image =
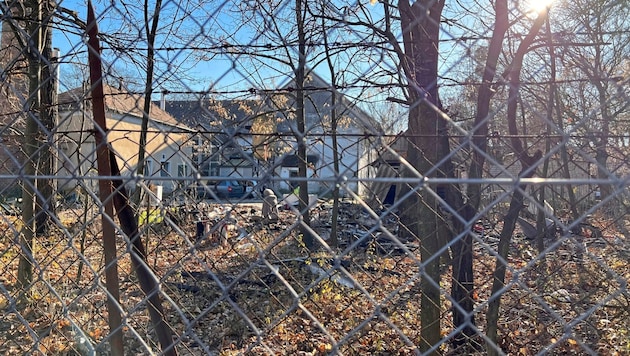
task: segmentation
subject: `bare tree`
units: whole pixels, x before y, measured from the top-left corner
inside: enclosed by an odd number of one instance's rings
[[[229,41],[239,32],[231,28],[221,30],[225,31],[224,47],[229,50],[226,54],[230,57],[252,62],[253,66],[244,66],[244,71],[249,71],[252,78],[262,79],[261,88],[269,85],[269,77],[278,74],[289,78],[288,89],[271,90],[265,94],[264,99],[269,107],[270,114],[280,116],[288,125],[295,140],[295,155],[297,159],[297,175],[300,180],[297,184],[299,188],[300,234],[306,247],[310,249],[316,245],[310,227],[309,191],[307,177],[309,163],[307,155],[308,144],[307,140],[308,130],[305,109],[310,92],[305,86],[308,80],[310,69],[306,67],[313,55],[313,42],[321,36],[315,25],[306,2],[302,0],[296,0],[286,4],[254,2],[239,4],[238,9],[244,23],[254,26],[254,35],[248,45],[240,46],[232,46]],[[259,46],[264,50],[254,50],[266,40],[280,45]],[[242,42],[242,38],[233,40]],[[272,73],[262,73],[268,70]]]
[[[532,155],[528,153],[527,148],[518,136],[519,132],[517,125],[517,113],[518,103],[517,98],[519,94],[520,78],[523,60],[538,33],[547,19],[547,11],[543,11],[535,20],[528,34],[521,42],[505,75],[509,83],[509,94],[507,106],[507,121],[512,149],[521,164],[520,178],[530,178],[535,172],[535,166],[542,157],[542,151],[538,151]],[[498,354],[497,345],[497,331],[498,311],[501,299],[499,294],[504,285],[508,249],[516,224],[517,218],[523,206],[524,193],[526,186],[522,184],[513,193],[508,211],[504,218],[503,227],[501,231],[495,270],[493,277],[493,285],[491,294],[494,298],[489,303],[487,315],[487,334],[490,341],[487,350],[490,355]]]
[[[320,91],[324,90],[330,93],[329,102],[312,106],[318,112],[322,118],[321,124],[323,133],[321,139],[323,143],[329,136],[332,159],[332,169],[336,177],[342,176],[343,171],[341,152],[343,148],[338,137],[343,137],[343,131],[352,119],[348,102],[345,98],[350,97],[354,103],[364,103],[371,108],[377,104],[370,101],[368,90],[362,90],[348,91],[344,97],[339,88],[360,83],[365,69],[353,63],[369,57],[369,53],[358,43],[351,42],[337,30],[346,22],[341,14],[343,10],[328,1],[323,1],[319,4],[308,6],[309,15],[321,22],[320,28],[323,47],[319,57],[312,59],[313,65],[324,64],[330,78],[330,88],[319,88]],[[327,243],[331,246],[338,246],[339,222],[339,211],[341,195],[340,185],[333,181],[332,188],[332,201],[330,238]],[[364,128],[374,134],[382,133],[380,124],[387,124],[392,122],[378,121],[371,127]],[[373,38],[374,34],[362,34],[358,29],[350,27],[357,39],[365,35]],[[368,143],[366,149],[371,149]],[[357,7],[363,7],[359,3]],[[380,118],[386,118],[385,114]],[[388,119],[394,121],[393,117]]]
[[[489,121],[490,105],[495,90],[493,84],[497,75],[497,67],[505,36],[509,25],[507,1],[499,0],[495,4],[495,12],[494,27],[488,48],[480,86],[478,90],[475,118],[473,124],[473,135],[471,140],[472,152],[472,158],[469,166],[468,177],[473,179],[482,177],[486,158]],[[472,313],[474,306],[472,295],[474,289],[473,270],[473,239],[468,227],[461,230],[463,235],[453,243],[453,263],[451,296],[458,305],[453,308],[453,322],[456,327],[463,327],[462,332],[454,338],[455,344],[459,345],[467,342],[474,334],[473,326],[475,322]],[[481,186],[469,183],[466,194],[468,203],[460,210],[464,221],[472,221],[481,204]]]
[[[306,79],[307,48],[306,39],[306,20],[307,12],[304,0],[295,0],[295,18],[297,26],[297,39],[298,53],[297,64],[294,70],[295,75],[296,95],[295,99],[296,121],[297,154],[298,160],[298,176],[302,178],[307,178],[307,150],[305,116],[305,91],[304,87]],[[308,181],[304,179],[299,182],[299,209],[301,213],[301,219],[300,230],[305,246],[311,250],[314,246],[314,237],[309,227],[311,218],[310,217]]]
[[[564,106],[572,115],[577,130],[586,133],[589,143],[594,144],[595,158],[597,165],[596,177],[605,181],[610,175],[611,170],[608,164],[609,155],[610,135],[619,132],[625,132],[627,126],[617,120],[620,114],[628,110],[628,99],[619,95],[621,74],[627,62],[630,37],[623,29],[628,27],[628,14],[630,10],[625,2],[594,1],[574,1],[560,13],[561,20],[560,39],[566,42],[560,49],[559,59],[565,67],[578,69],[571,75],[587,79],[580,90],[574,93],[580,95],[581,101],[577,98],[569,99],[572,95],[562,96],[571,101]],[[611,186],[602,183],[599,187],[603,199],[611,195]],[[597,113],[589,113],[591,107],[597,107]],[[585,103],[587,108],[581,107]]]
[[[146,73],[144,93],[144,104],[142,116],[141,128],[138,151],[138,163],[136,169],[137,174],[142,175],[145,169],[145,161],[147,137],[147,133],[151,110],[155,64],[155,45],[162,4],[162,0],[157,0],[153,6],[153,10],[149,10],[149,1],[145,0],[144,5],[144,28],[147,41],[146,58]],[[141,199],[141,189],[136,189],[132,200],[135,205],[139,207]]]
[[[21,240],[22,252],[18,269],[18,284],[26,291],[32,280],[33,236],[44,233],[48,222],[54,213],[53,188],[51,180],[42,178],[34,179],[36,175],[49,176],[53,173],[53,133],[55,125],[55,104],[54,63],[52,47],[52,23],[56,5],[54,1],[25,1],[10,5],[3,2],[2,7],[3,13],[8,15],[6,21],[12,29],[12,36],[17,42],[21,57],[16,57],[14,63],[26,62],[28,70],[28,94],[24,110],[27,114],[25,118],[25,126],[23,147],[26,158],[23,171],[24,177],[22,182],[23,214],[24,225],[21,232]]]
[[[330,120],[331,122],[330,133],[332,137],[333,165],[333,169],[337,174],[340,170],[339,148],[337,140],[337,132],[339,117],[339,113],[337,99],[338,96],[336,90],[332,90],[331,101],[331,116]],[[339,243],[338,235],[339,205],[340,191],[339,187],[336,183],[334,186],[332,195],[333,203],[331,214],[331,227],[329,244],[333,247],[337,247]],[[333,63],[331,52],[329,45],[328,32],[323,37],[326,62],[329,70],[333,87],[336,86],[336,69]],[[326,33],[326,20],[322,15],[322,28]],[[322,14],[325,10],[325,2],[322,6]]]

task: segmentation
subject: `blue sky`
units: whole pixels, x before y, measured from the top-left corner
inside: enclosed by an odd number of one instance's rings
[[[220,91],[237,88],[244,89],[266,85],[272,87],[286,81],[286,75],[290,74],[288,66],[283,68],[280,62],[269,60],[254,71],[251,62],[242,57],[238,58],[231,55],[208,57],[205,53],[180,47],[205,47],[220,46],[223,42],[240,45],[271,43],[271,39],[266,41],[257,36],[251,27],[240,27],[231,39],[229,31],[238,26],[237,21],[227,16],[228,10],[226,6],[215,8],[208,6],[205,10],[199,9],[192,10],[187,23],[180,26],[178,35],[189,36],[185,39],[176,39],[159,36],[156,47],[179,47],[175,49],[158,51],[157,56],[158,73],[162,73],[156,80],[156,85],[171,90],[180,90],[184,87],[194,90],[206,90],[211,88]],[[62,71],[69,71],[70,63],[81,64],[86,62],[85,45],[76,31],[63,28],[54,32],[54,46],[60,48],[62,59]],[[110,2],[102,1],[95,1],[96,15],[103,14],[99,18],[99,30],[107,35],[120,30],[121,26],[120,18],[135,16],[139,18],[137,13],[123,12],[121,5],[112,7]],[[111,55],[111,50],[104,52],[105,62],[126,75],[141,75],[142,71],[129,64],[132,58],[118,59]],[[83,21],[86,17],[86,0],[61,0],[59,5],[76,11]],[[121,34],[131,36],[142,36],[141,20],[138,25],[128,23]],[[170,1],[165,3],[165,10],[160,23],[168,23],[167,14],[174,14],[182,9],[177,8],[177,2]],[[142,42],[135,42],[136,47],[147,47]],[[328,77],[327,72],[317,72],[323,77]],[[214,12],[222,11],[219,16]],[[68,79],[68,85],[74,84]],[[259,74],[259,78],[251,74]],[[263,79],[264,75],[270,78]]]
[[[166,87],[169,83],[195,90],[201,90],[208,89],[211,83],[221,80],[224,84],[237,85],[243,79],[230,69],[233,64],[223,58],[215,58],[211,61],[203,60],[195,60],[190,56],[202,54],[195,54],[188,49],[158,50],[156,63],[159,68],[156,72],[156,83],[165,82],[162,86]],[[87,63],[86,46],[76,28],[65,26],[54,31],[53,40],[53,45],[60,49],[62,73],[67,73],[72,70],[72,66],[82,66]],[[117,32],[118,36],[141,37],[144,30],[141,22],[122,24],[120,20],[123,16],[127,17],[136,16],[139,14],[123,13],[121,5],[112,8],[109,2],[95,1],[94,5],[99,21],[99,30],[106,35]],[[120,76],[129,77],[130,85],[137,81],[130,77],[143,77],[142,69],[132,63],[134,55],[128,53],[127,58],[113,56],[106,42],[102,42],[105,66],[112,66],[114,71],[104,68],[105,72],[112,72],[113,77]],[[87,13],[86,0],[62,0],[59,5],[77,12],[78,16],[82,21],[86,21]],[[156,43],[156,47],[183,47],[161,36]],[[164,21],[168,20],[165,15],[175,11],[176,2],[168,1],[162,16]],[[77,85],[76,80],[67,78],[65,84],[62,76],[62,85],[66,85],[66,89]],[[196,25],[199,32],[207,23],[198,22],[187,26],[192,29]],[[134,47],[147,48],[146,44],[138,41],[133,42]],[[136,60],[140,57],[135,54]]]
[[[289,67],[283,66],[278,61],[270,60],[255,63],[243,57],[237,58],[231,55],[220,55],[209,58],[207,52],[190,50],[191,47],[213,47],[224,43],[237,44],[272,43],[257,37],[250,23],[240,28],[238,19],[229,15],[227,6],[231,1],[210,2],[208,6],[191,9],[187,19],[178,24],[179,28],[167,28],[173,17],[177,17],[183,13],[178,1],[165,1],[164,10],[161,15],[162,33],[171,30],[172,35],[158,37],[156,47],[173,47],[173,49],[158,51],[156,63],[158,67],[154,90],[158,91],[162,88],[173,91],[198,91],[211,90],[221,92],[230,92],[232,96],[251,94],[238,92],[252,88],[272,88],[286,81],[287,76],[291,74]],[[107,35],[118,31],[118,36],[143,37],[142,18],[138,12],[126,12],[120,3],[101,0],[95,0],[94,4],[99,20],[99,30]],[[71,63],[84,65],[86,61],[86,47],[76,29],[68,31],[63,28],[54,32],[54,46],[60,49],[63,63],[61,67],[62,73],[69,73]],[[113,66],[114,70],[104,69],[112,74],[110,78],[123,77],[126,84],[140,88],[144,87],[142,69],[130,63],[139,56],[131,54],[126,58],[117,58],[107,49],[104,53],[105,64]],[[447,75],[457,76],[462,66],[463,50],[474,43],[452,41],[441,44],[441,53],[445,54],[440,70]],[[61,0],[58,5],[77,11],[79,18],[86,20],[86,0]],[[465,35],[460,28],[444,25],[443,39]],[[377,64],[382,65],[387,62],[371,62],[368,57],[358,64],[368,73]],[[61,80],[62,90],[78,86],[78,82],[67,76]],[[330,78],[325,62],[316,67],[317,73],[325,79]],[[373,18],[382,17],[380,5],[366,7]],[[352,40],[353,32],[336,31],[345,41]],[[122,17],[136,17],[138,21],[121,24]],[[446,7],[445,12],[447,16],[456,13],[456,9]],[[342,55],[337,58],[343,66],[348,59]],[[134,42],[131,46],[146,47],[142,42]],[[385,64],[392,69],[394,64]],[[315,65],[309,61],[310,68]],[[353,6],[347,6],[349,12]]]

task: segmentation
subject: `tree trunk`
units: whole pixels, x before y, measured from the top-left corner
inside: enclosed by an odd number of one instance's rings
[[[41,6],[38,1],[34,0],[25,3],[25,8],[30,20],[25,28],[30,37],[23,39],[23,44],[27,46],[28,62],[29,94],[26,105],[26,124],[24,138],[24,147],[26,158],[24,165],[24,177],[22,181],[23,197],[22,217],[24,224],[21,231],[21,252],[18,268],[17,284],[25,292],[24,297],[32,281],[32,272],[34,259],[33,252],[33,242],[35,233],[37,229],[35,218],[37,196],[37,182],[35,178],[37,171],[37,156],[42,140],[38,124],[41,116],[39,111],[42,107],[40,86],[42,78],[42,59],[39,55],[43,40],[42,19],[42,13]],[[17,38],[21,33],[14,33]]]
[[[428,190],[435,187],[425,187],[423,176],[436,176],[434,165],[440,161],[439,153],[439,122],[440,118],[437,82],[439,27],[444,1],[417,1],[412,4],[407,1],[398,1],[399,6],[405,51],[403,67],[407,76],[410,108],[409,113],[409,126],[407,131],[408,145],[407,159],[412,166],[406,170],[410,178],[418,178],[418,186],[410,187],[413,189],[422,188],[402,205],[401,221],[411,235],[421,240],[421,259],[425,269],[420,284],[421,292],[421,334],[420,351],[427,352],[440,342],[440,312],[441,314],[438,228],[437,203]]]
[[[55,158],[55,140],[54,133],[57,125],[56,84],[55,61],[52,49],[52,28],[51,17],[55,10],[56,4],[52,1],[43,1],[42,6],[41,24],[42,38],[42,47],[40,64],[41,78],[41,92],[39,113],[40,121],[45,130],[42,136],[42,147],[40,148],[39,167],[38,172],[43,176],[54,176]],[[54,181],[49,178],[37,178],[37,185],[39,193],[36,199],[36,235],[42,235],[48,231],[50,222],[55,213],[55,193]]]
[[[599,82],[595,84],[598,91],[599,103],[602,120],[600,132],[595,142],[595,159],[597,163],[597,178],[601,180],[606,180],[610,179],[607,164],[609,155],[607,147],[610,134],[610,130],[609,128],[611,119],[609,114],[608,103],[608,98],[604,86]],[[600,184],[599,187],[602,201],[612,194],[611,186],[607,184]]]
[[[548,41],[548,47],[550,59],[550,84],[547,95],[546,114],[546,132],[547,136],[545,139],[545,157],[542,170],[539,175],[542,178],[547,178],[549,173],[550,158],[549,154],[552,144],[551,140],[553,116],[554,112],[556,92],[556,61],[555,48],[553,44],[549,17],[546,22],[546,37]],[[534,197],[539,206],[536,216],[536,227],[537,231],[536,240],[536,245],[539,252],[541,254],[539,266],[545,266],[545,257],[542,253],[544,250],[544,240],[548,232],[544,207],[546,203],[546,190],[543,184],[537,190]],[[543,281],[539,280],[539,288],[542,288],[541,282]],[[545,272],[545,267],[540,269]]]
[[[509,81],[509,91],[507,107],[507,121],[512,149],[521,164],[521,171],[518,178],[530,178],[534,173],[533,167],[542,157],[542,151],[537,151],[532,157],[528,153],[526,147],[519,137],[519,131],[517,125],[518,98],[520,85],[520,75],[524,57],[547,18],[547,12],[540,14],[534,22],[527,35],[519,45],[507,74]],[[513,234],[517,219],[523,206],[523,196],[526,186],[521,184],[518,189],[514,190],[507,215],[504,218],[503,227],[501,232],[494,274],[493,285],[487,313],[487,351],[490,356],[499,354],[497,342],[497,325],[501,295],[504,282],[509,245]]]
[[[462,237],[453,242],[453,255],[451,295],[458,307],[452,307],[453,323],[456,328],[461,328],[461,332],[455,335],[453,344],[458,347],[468,342],[475,333],[475,323],[473,315],[474,301],[472,297],[474,288],[473,271],[473,240],[470,231],[470,226],[474,217],[479,209],[481,200],[481,186],[477,184],[468,184],[467,191],[468,202],[461,210],[461,214],[465,221],[469,223],[468,227],[462,227]],[[501,52],[505,35],[509,26],[507,0],[497,0],[495,6],[495,20],[493,33],[490,42],[483,75],[477,98],[477,105],[474,125],[475,129],[472,141],[472,158],[468,173],[469,179],[477,179],[482,178],[487,148],[487,139],[489,122],[490,102],[495,91],[492,86],[496,76],[498,59]]]
[[[309,250],[313,249],[315,243],[314,238],[310,228],[310,208],[308,207],[309,199],[308,182],[305,178],[307,177],[307,151],[305,113],[305,94],[304,90],[306,59],[306,35],[304,27],[305,23],[303,6],[303,0],[296,0],[296,15],[298,35],[298,64],[295,70],[296,96],[296,114],[297,136],[298,177],[303,178],[299,183],[299,209],[301,216],[300,232],[305,245]]]
[[[114,217],[112,195],[114,191],[112,182],[101,178],[98,182],[99,199],[102,210],[101,217],[105,282],[107,293],[108,324],[110,329],[109,343],[111,356],[124,356],[124,335],[122,329],[122,316],[120,310],[120,293]],[[87,30],[88,40],[88,58],[90,74],[90,90],[92,114],[94,122],[94,140],[96,149],[97,169],[98,175],[103,177],[112,176],[107,138],[106,115],[102,76],[101,50],[98,35],[98,28],[91,0],[88,0]]]
[[[560,145],[560,157],[562,165],[563,178],[568,180],[571,178],[570,161],[569,154],[566,145]],[[577,200],[575,194],[573,190],[573,186],[569,181],[565,187],[567,194],[569,198],[569,208],[571,212],[574,219],[579,219],[579,213],[577,209]],[[558,118],[557,122],[558,128],[560,132],[564,132],[563,107],[562,101],[557,98],[555,107],[556,109],[556,115]]]
[[[337,99],[337,92],[335,87],[337,78],[335,69],[331,58],[330,49],[328,43],[328,39],[327,35],[323,35],[324,49],[326,53],[326,58],[330,74],[333,87],[331,91],[331,133],[332,147],[333,163],[333,168],[336,175],[339,174],[340,161],[337,134],[338,122]],[[333,203],[331,214],[331,226],[330,237],[328,243],[330,247],[337,248],[339,243],[338,232],[339,208],[340,192],[339,185],[334,183],[332,195]],[[325,29],[325,21],[322,17],[322,28]]]
[[[491,298],[488,304],[486,335],[491,342],[488,343],[487,349],[488,355],[499,355],[498,351],[497,338],[499,311],[501,297],[499,293],[504,286],[504,282],[507,264],[506,264],[511,238],[515,228],[517,219],[523,206],[523,191],[526,187],[522,185],[517,189],[515,189],[510,204],[508,211],[504,218],[499,243],[497,249],[497,255],[495,269],[493,275],[493,281]]]
[[[153,80],[155,64],[155,49],[154,45],[157,32],[162,1],[157,0],[155,4],[150,27],[149,26],[149,15],[148,2],[145,1],[144,12],[145,21],[144,24],[148,43],[147,50],[147,72],[145,80],[144,102],[138,151],[138,161],[136,171],[138,175],[144,175],[148,124],[150,117],[151,99],[153,91]],[[136,188],[131,199],[132,205],[139,209],[142,197],[142,189]]]

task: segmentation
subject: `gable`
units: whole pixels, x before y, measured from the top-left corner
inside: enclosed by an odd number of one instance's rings
[[[369,132],[375,134],[383,134],[381,126],[374,118],[348,99],[348,97],[334,88],[321,77],[314,72],[310,71],[304,84],[306,124],[308,128],[323,126],[330,127],[331,122],[332,104],[333,93],[336,97],[336,111],[338,122],[338,131]],[[293,94],[295,90],[295,81],[292,79],[281,87],[287,91],[286,95],[290,97],[287,101],[287,106],[294,106]],[[291,123],[284,123],[284,128],[290,131],[289,127]]]

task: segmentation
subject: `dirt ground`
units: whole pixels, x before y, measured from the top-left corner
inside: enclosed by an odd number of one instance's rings
[[[299,223],[292,211],[282,211],[278,223],[261,224],[259,205],[239,205],[230,210],[231,223],[223,225],[226,209],[209,204],[206,208],[217,215],[205,215],[209,228],[202,239],[196,239],[197,213],[173,211],[169,219],[143,229],[148,263],[161,282],[161,294],[167,320],[178,342],[177,349],[181,355],[279,354],[314,355],[335,353],[395,355],[414,354],[420,342],[419,304],[420,248],[417,241],[393,242],[384,231],[396,232],[395,218],[384,217],[381,231],[376,221],[354,206],[343,207],[338,249],[307,253],[299,231]],[[603,236],[574,238],[562,237],[547,241],[543,259],[532,242],[517,233],[511,244],[506,289],[502,296],[499,326],[499,345],[507,355],[527,355],[541,353],[564,355],[575,354],[630,355],[630,296],[626,285],[630,277],[630,242],[613,221],[593,217]],[[15,286],[19,253],[15,218],[7,216],[0,220],[0,309],[0,353],[52,355],[108,354],[108,316],[99,215],[84,218],[81,211],[69,210],[59,216],[62,228],[35,242],[34,282],[28,293],[30,303],[18,305],[13,303],[24,293]],[[146,303],[130,264],[125,236],[118,236],[118,267],[126,353],[139,356],[159,351],[146,309]],[[476,308],[474,322],[483,334],[495,260],[496,234],[488,227],[476,238],[474,267]],[[471,352],[453,349],[449,341],[454,335],[450,307],[450,267],[445,262],[440,286],[442,293],[442,317],[440,323],[444,342],[436,349],[442,354],[462,354]],[[323,239],[329,239],[330,218],[327,206],[313,210],[313,231]]]

